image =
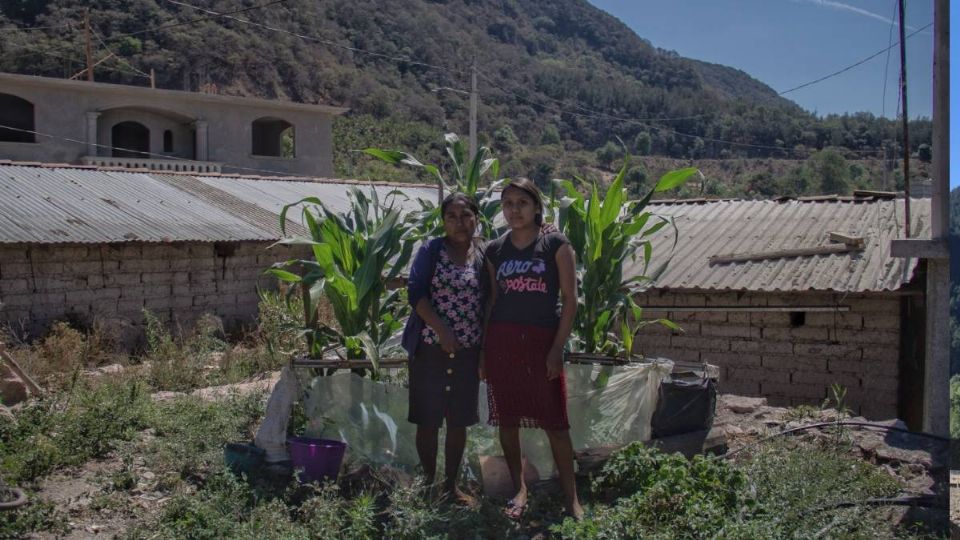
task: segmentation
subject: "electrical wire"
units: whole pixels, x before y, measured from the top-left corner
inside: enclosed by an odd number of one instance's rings
[[[12,21],[10,22],[15,25],[11,27],[0,28],[0,33],[19,31],[27,32],[32,31],[53,29],[66,28],[72,27],[73,23],[68,22],[64,24],[59,25],[26,27],[17,25]]]
[[[899,45],[899,39],[896,43],[873,54],[857,62],[832,73],[819,78],[786,90],[779,92],[781,96],[788,93],[817,84],[846,72],[865,63]],[[931,27],[933,24],[932,22],[904,37],[907,39]]]
[[[165,0],[170,3],[228,19],[268,30],[285,34],[305,40],[314,42],[373,57],[395,61],[431,69],[455,73],[462,75],[466,73],[465,71],[414,60],[410,58],[400,57],[366,50],[337,43],[333,41],[271,26],[266,24],[230,16],[232,13],[222,13],[174,0]]]
[[[105,42],[101,36],[95,31],[91,29],[91,32],[103,47],[105,49],[119,62],[125,65],[141,76],[147,79],[151,79],[150,75],[138,69],[112,50]]]
[[[278,4],[286,2],[288,0],[273,0],[269,2],[248,7],[225,12],[211,12],[215,15],[205,17],[201,17],[185,21],[181,21],[144,29],[133,32],[122,34],[112,35],[107,38],[108,41],[154,32],[205,21],[220,17],[224,17],[235,14],[242,13],[265,8]]]
[[[896,12],[898,8],[898,1],[894,0],[894,14],[891,18],[888,33],[888,47],[886,51],[886,57],[884,67],[884,72],[882,85],[883,89],[882,98],[882,108],[881,117],[885,117],[886,99],[890,53],[893,46],[893,31],[895,24],[896,16]]]

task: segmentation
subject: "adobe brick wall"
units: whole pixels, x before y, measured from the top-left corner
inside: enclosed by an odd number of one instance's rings
[[[222,317],[226,326],[251,325],[255,321],[258,307],[257,287],[268,288],[275,286],[275,280],[262,276],[262,271],[272,263],[291,258],[291,249],[281,246],[268,250],[268,242],[242,242],[230,244],[194,243],[156,244],[138,243],[79,245],[0,245],[0,323],[24,329],[33,337],[42,335],[53,321],[72,316],[89,323],[96,319],[114,329],[126,345],[133,345],[142,336],[143,308],[149,309],[163,322],[180,324],[187,328],[203,313],[212,313]]]
[[[847,404],[853,411],[873,419],[897,417],[900,344],[900,297],[890,293],[853,294],[807,293],[707,293],[695,291],[655,291],[639,295],[636,300],[644,308],[644,319],[669,318],[686,331],[677,333],[659,325],[649,325],[638,335],[635,351],[646,356],[659,356],[683,361],[706,362],[719,366],[721,371],[720,391],[768,398],[773,405],[790,406],[802,404],[818,405],[832,395],[830,388],[834,382],[847,388]],[[807,312],[802,326],[792,326],[790,312],[712,311],[657,311],[656,306],[827,306],[839,305],[851,307],[849,312],[829,313]]]

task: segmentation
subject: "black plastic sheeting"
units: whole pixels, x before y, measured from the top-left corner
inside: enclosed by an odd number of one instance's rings
[[[713,422],[717,398],[716,381],[711,378],[670,378],[663,381],[659,386],[657,405],[651,421],[651,434],[654,439],[678,434],[711,429]]]

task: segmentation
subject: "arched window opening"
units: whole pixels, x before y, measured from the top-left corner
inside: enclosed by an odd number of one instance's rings
[[[132,121],[125,121],[114,125],[111,130],[112,144],[112,157],[135,158],[142,158],[149,157],[150,153],[150,138],[149,129],[142,124]]]
[[[296,146],[294,125],[279,118],[260,118],[252,123],[252,155],[291,158],[296,156],[295,150]]]
[[[35,128],[34,119],[34,107],[31,102],[13,95],[0,93],[0,142],[21,142],[32,143],[37,141],[33,132]]]
[[[172,130],[165,130],[163,134],[163,152],[168,153],[174,152],[173,135]]]

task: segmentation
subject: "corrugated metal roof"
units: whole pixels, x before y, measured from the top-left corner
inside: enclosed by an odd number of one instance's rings
[[[903,237],[904,199],[861,201],[840,200],[826,201],[721,201],[698,204],[652,204],[647,208],[653,213],[673,218],[679,231],[676,247],[666,269],[652,286],[658,289],[681,289],[787,291],[823,290],[846,292],[897,290],[911,280],[918,260],[890,257],[890,240]],[[830,245],[829,232],[864,237],[864,250],[829,254],[784,257],[711,265],[708,258],[722,254],[767,253],[779,250],[817,247]],[[912,237],[930,238],[930,199],[911,199]],[[673,233],[668,226],[655,235],[653,257],[648,274],[666,262],[671,252]],[[640,274],[642,268],[638,262],[625,272],[628,276]]]
[[[143,242],[273,240],[276,236],[206,202],[144,173],[107,171],[72,168],[1,166],[0,171],[0,243],[93,243],[139,241]]]
[[[356,187],[369,195],[371,187],[366,184],[355,184],[324,182],[310,182],[291,180],[236,178],[221,176],[197,176],[196,179],[208,186],[222,191],[245,203],[252,204],[275,215],[273,231],[279,236],[279,215],[285,205],[290,204],[307,197],[317,197],[330,209],[337,212],[345,212],[349,210],[348,187]],[[406,211],[418,210],[420,206],[416,199],[436,200],[436,189],[419,186],[403,186],[402,191],[407,198],[401,198],[396,201]],[[397,185],[379,185],[375,187],[382,203],[390,191],[398,189]],[[287,214],[287,221],[301,226],[301,212],[292,210]],[[295,231],[288,230],[288,234]]]
[[[279,214],[284,205],[312,196],[318,198],[334,211],[345,211],[349,208],[348,187],[355,186],[369,194],[372,185],[348,181],[325,180],[321,181],[235,176],[196,176],[145,171],[124,171],[53,165],[0,163],[0,243],[67,243],[204,241],[279,240]],[[428,186],[401,186],[409,199],[398,199],[405,211],[419,209],[418,197],[435,201],[436,191]],[[290,212],[287,234],[305,234],[299,212]],[[382,200],[400,185],[384,183],[375,187]]]

